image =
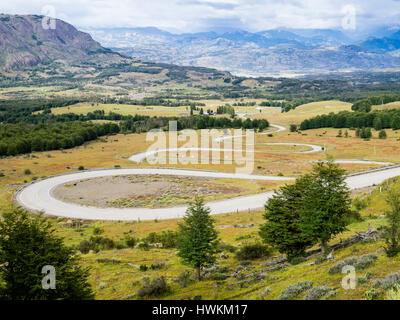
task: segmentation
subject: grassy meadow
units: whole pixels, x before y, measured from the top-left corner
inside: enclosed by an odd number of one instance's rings
[[[363,299],[363,294],[371,289],[374,281],[400,269],[400,257],[389,259],[382,252],[383,241],[359,243],[332,253],[336,258],[318,264],[310,265],[317,257],[299,264],[286,266],[281,269],[267,272],[265,278],[257,280],[253,274],[266,270],[265,264],[271,260],[261,259],[251,261],[244,269],[242,282],[235,278],[223,280],[207,280],[190,284],[183,289],[175,280],[184,270],[189,269],[181,264],[174,249],[116,249],[81,254],[80,259],[82,264],[91,268],[90,282],[93,286],[97,299],[136,299],[135,294],[140,287],[143,277],[166,276],[172,287],[172,294],[164,297],[170,299],[192,299],[200,296],[204,299],[276,299],[286,287],[301,280],[310,280],[317,286],[323,285],[336,289],[338,293],[332,299]],[[295,177],[310,171],[313,166],[310,161],[323,160],[329,155],[337,159],[359,159],[400,163],[399,131],[387,130],[387,139],[378,139],[378,133],[373,130],[373,138],[368,142],[354,136],[355,132],[349,129],[347,138],[343,129],[341,138],[337,129],[316,129],[299,133],[287,131],[266,135],[256,135],[255,148],[254,174],[291,176]],[[137,164],[127,160],[132,155],[146,150],[151,144],[144,134],[116,135],[102,138],[79,147],[62,151],[40,152],[0,159],[0,210],[7,210],[13,206],[13,193],[20,186],[36,179],[66,172],[76,172],[81,165],[86,168],[143,167],[153,166],[145,162]],[[64,238],[67,244],[75,246],[91,237],[98,226],[104,230],[103,236],[119,241],[127,232],[138,238],[146,237],[149,233],[178,229],[178,220],[118,222],[83,221],[81,227],[73,227],[68,219],[50,218],[56,226],[57,233]],[[317,115],[351,109],[351,104],[338,101],[323,101],[301,106],[287,113],[281,113],[279,108],[255,107],[235,107],[238,113],[251,114],[252,118],[266,118],[270,123],[283,125],[298,124],[303,120]],[[248,212],[238,212],[214,216],[222,242],[239,247],[248,242],[257,240],[259,227],[264,222],[262,210]],[[347,231],[331,240],[331,245],[352,236],[357,232],[365,232],[369,227],[377,228],[386,222],[381,216],[388,209],[385,200],[385,191],[378,188],[359,191],[357,196],[367,199],[368,206],[361,210],[362,220],[350,224]],[[53,114],[70,113],[84,114],[97,109],[124,114],[140,114],[154,116],[178,116],[189,112],[187,107],[174,108],[155,106],[112,105],[80,103],[69,107],[52,109]],[[354,290],[345,290],[341,288],[342,274],[330,275],[327,270],[338,262],[349,256],[358,256],[378,252],[378,260],[371,266],[357,273],[357,277],[362,277],[369,271],[369,279]],[[152,165],[159,167],[175,167],[234,172],[235,164],[179,164],[173,165]],[[273,182],[236,181],[231,184],[245,186],[253,193],[278,188],[283,183]],[[311,144],[324,147],[324,151],[315,153],[300,153],[309,149],[301,146],[286,147],[262,145],[279,142]],[[218,258],[218,265],[227,267],[232,275],[241,263],[231,252],[227,259]],[[347,164],[342,166],[350,173],[378,167],[370,164]],[[204,101],[208,105],[204,109],[215,109],[220,105],[237,101],[233,99],[221,101]],[[166,263],[162,269],[142,271],[140,265],[150,265],[160,262]],[[269,294],[265,295],[265,289],[269,287]],[[394,182],[400,189],[400,181]],[[0,96],[6,91],[0,89]]]

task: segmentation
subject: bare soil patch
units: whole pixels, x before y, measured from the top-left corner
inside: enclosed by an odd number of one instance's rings
[[[241,186],[241,182],[233,179],[218,179],[198,177],[151,175],[131,175],[129,176],[122,176],[104,177],[77,181],[71,183],[58,186],[52,191],[52,195],[61,201],[75,203],[80,205],[104,208],[110,207],[125,208],[135,208],[142,207],[151,208],[170,207],[188,203],[197,195],[201,195],[207,201],[223,198],[238,196],[244,193],[255,193],[264,189],[257,184]]]

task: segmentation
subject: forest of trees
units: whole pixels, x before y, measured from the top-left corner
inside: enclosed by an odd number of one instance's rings
[[[313,100],[309,99],[296,99],[298,100],[290,101],[263,101],[259,104],[260,106],[269,107],[281,107],[283,111],[284,112],[288,112],[293,109],[294,109],[299,106],[308,103],[313,102]]]
[[[29,124],[8,124],[0,125],[0,156],[13,156],[19,154],[29,153],[33,151],[46,151],[51,150],[66,149],[82,145],[84,142],[94,140],[102,136],[118,133],[120,129],[119,125],[114,123],[96,124],[89,122],[84,122],[77,121],[73,122],[59,123],[53,122],[35,125]]]
[[[230,105],[228,104],[224,106],[219,106],[217,109],[217,114],[228,114],[232,117],[236,116],[235,115],[235,109]]]
[[[52,114],[50,108],[58,107],[76,103],[76,101],[61,101],[45,102],[34,101],[30,104],[24,100],[17,103],[0,103],[0,156],[11,156],[38,151],[46,151],[73,148],[102,136],[119,133],[140,133],[155,129],[169,130],[169,121],[177,121],[178,130],[191,129],[232,128],[254,129],[260,131],[270,126],[267,120],[247,120],[211,117],[206,115],[193,115],[189,117],[152,117],[140,115],[122,115],[112,112],[106,114],[103,110],[96,110],[85,115],[71,113],[59,115]],[[108,120],[113,122],[98,124],[92,123],[91,120]]]
[[[327,115],[320,115],[303,121],[300,126],[300,130],[312,129],[329,127],[338,128],[372,128],[379,130],[390,128],[396,130],[400,129],[400,110],[393,109],[391,110],[382,110],[370,112],[353,112],[345,111],[337,113],[331,113]]]
[[[352,109],[354,111],[359,111],[370,112],[372,108],[373,105],[377,105],[386,104],[391,102],[400,101],[400,95],[393,95],[385,94],[387,95],[375,96],[374,96],[364,99],[358,101],[353,104]]]

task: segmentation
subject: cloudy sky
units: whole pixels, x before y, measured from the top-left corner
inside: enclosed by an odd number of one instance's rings
[[[80,28],[119,27],[136,27],[153,26],[173,32],[193,32],[228,29],[230,28],[257,31],[279,27],[306,28],[362,28],[386,24],[398,24],[400,20],[400,0],[285,0],[10,0],[2,0],[0,4],[0,12],[16,14],[43,14],[53,16],[67,21]]]

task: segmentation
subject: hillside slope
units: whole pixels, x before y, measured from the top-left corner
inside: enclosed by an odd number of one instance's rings
[[[86,33],[78,31],[75,27],[61,20],[56,20],[55,29],[47,28],[43,28],[42,23],[43,16],[29,15],[6,15],[2,14],[0,17],[0,67],[7,70],[38,65],[40,63],[48,63],[54,60],[61,61],[67,63],[87,61],[100,61],[111,60],[118,61],[122,59],[120,55],[102,47],[98,42],[94,41],[90,35]]]
[[[141,97],[151,96],[159,92],[158,87],[168,91],[169,87],[174,89],[181,85],[185,87],[190,87],[190,92],[201,91],[203,86],[209,86],[213,88],[232,86],[223,80],[233,76],[227,72],[222,72],[209,68],[187,67],[168,64],[159,64],[129,57],[103,47],[88,34],[78,30],[73,26],[57,18],[55,28],[42,27],[43,16],[33,15],[12,15],[0,14],[0,86],[6,87],[19,86],[45,86],[53,85],[80,88],[80,92],[97,90],[101,92],[114,91],[124,95],[140,93]],[[141,88],[146,88],[147,92],[143,93]]]

